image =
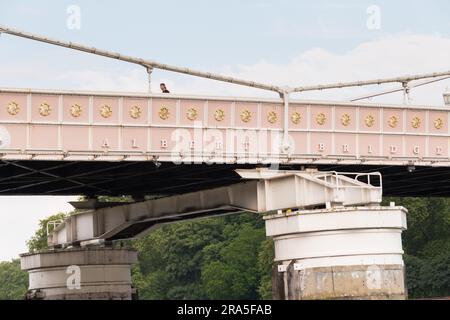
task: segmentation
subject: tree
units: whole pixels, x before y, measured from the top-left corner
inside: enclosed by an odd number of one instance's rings
[[[450,199],[446,198],[390,198],[385,201],[394,201],[399,205],[405,206],[408,210],[407,218],[408,222],[408,229],[403,235],[403,246],[406,253],[404,257],[406,269],[406,281],[410,298],[421,298],[441,296],[450,296]]]
[[[50,221],[64,220],[67,215],[66,213],[58,213],[49,217],[39,221],[39,225],[38,229],[35,233],[30,240],[27,241],[27,245],[30,252],[35,252],[41,250],[48,249],[47,238],[48,234],[47,233],[47,226]],[[53,229],[53,225],[49,225],[48,231],[51,232]]]
[[[20,260],[17,259],[10,262],[0,262],[0,300],[19,300],[24,298],[27,291],[28,285],[28,276],[27,272],[21,270],[20,264]]]

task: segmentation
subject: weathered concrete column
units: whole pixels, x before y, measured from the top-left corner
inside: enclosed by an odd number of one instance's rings
[[[118,299],[123,300],[128,300],[132,298],[133,290],[131,284],[131,265],[137,262],[137,252],[129,249],[95,248],[76,248],[78,249],[57,250],[21,255],[21,268],[29,272],[29,290],[27,294],[27,299],[44,299],[49,300],[62,299],[66,300],[71,299],[85,300],[89,299],[104,300]]]
[[[405,299],[407,295],[404,278],[404,267],[401,234],[406,228],[406,209],[402,207],[391,207],[370,206],[366,207],[348,207],[303,211],[266,216],[266,234],[273,237],[275,248],[275,261],[279,263],[277,269],[273,273],[273,291],[274,299],[300,300],[305,299]]]

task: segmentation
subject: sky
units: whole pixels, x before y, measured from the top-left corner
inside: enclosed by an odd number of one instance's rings
[[[370,79],[450,70],[450,2],[446,0],[398,0],[394,1],[336,0],[301,1],[297,0],[219,0],[161,1],[67,0],[51,1],[0,0],[0,25],[135,56],[170,64],[223,74],[270,84],[295,86]],[[88,90],[145,91],[147,87],[146,72],[142,67],[10,36],[0,35],[0,87]],[[57,212],[71,210],[66,202],[75,198],[24,197],[20,198],[0,197],[0,212],[4,213],[0,227],[0,260],[8,260],[27,250],[25,244],[37,227],[40,219]],[[244,96],[274,96],[273,93],[189,77],[156,70],[153,74],[153,91],[161,81],[167,83],[170,91],[178,93]],[[296,94],[294,98],[343,100],[397,86],[389,85]],[[450,80],[412,90],[411,103],[423,105],[443,105],[442,94],[450,84]],[[402,94],[395,94],[372,99],[380,102],[403,103]]]

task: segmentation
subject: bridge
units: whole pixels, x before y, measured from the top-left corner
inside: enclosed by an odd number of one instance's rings
[[[144,94],[53,91],[1,88],[0,92],[1,164],[0,194],[7,195],[43,194],[52,195],[129,195],[140,196],[156,194],[168,195],[230,184],[240,180],[234,169],[276,165],[286,169],[315,168],[327,171],[367,172],[376,171],[383,173],[386,195],[405,196],[430,195],[450,195],[450,187],[447,182],[450,178],[449,127],[449,107],[435,107],[347,102],[311,101],[292,100],[287,114],[289,152],[280,152],[284,135],[285,111],[282,99],[266,99]],[[169,174],[173,179],[165,179]]]
[[[441,80],[450,78],[450,72],[445,72],[357,82],[291,88],[264,84],[176,67],[38,36],[0,26],[0,32],[138,64],[146,68],[151,83],[151,71],[155,68],[276,92],[279,97],[271,99],[234,97],[185,96],[172,94],[68,91],[0,88],[0,195],[85,195],[88,200],[72,203],[80,212],[58,223],[49,236],[50,251],[22,255],[22,267],[30,273],[30,298],[43,299],[62,298],[131,299],[130,265],[136,261],[136,254],[131,250],[109,248],[111,241],[143,236],[159,225],[183,220],[246,212],[265,213],[267,232],[275,241],[274,297],[281,299],[358,298],[380,298],[401,299],[406,297],[402,257],[401,232],[406,229],[406,208],[380,205],[382,194],[396,196],[446,196],[450,194],[449,109],[444,106],[416,106],[408,104],[382,104],[359,102],[294,100],[290,95],[299,92],[386,83],[401,83],[406,98],[414,80],[426,79]],[[125,204],[99,202],[96,197],[103,196],[131,195],[136,202]],[[67,287],[67,267],[79,266],[79,288],[72,290]]]

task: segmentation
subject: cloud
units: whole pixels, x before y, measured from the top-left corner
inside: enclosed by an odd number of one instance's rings
[[[292,57],[284,63],[273,63],[261,59],[250,65],[222,65],[213,70],[204,70],[269,84],[297,86],[372,79],[422,73],[450,70],[449,56],[450,50],[450,39],[439,35],[421,35],[401,34],[362,43],[348,51],[343,53],[334,53],[322,48],[312,48]],[[49,70],[51,80],[47,79],[46,84],[55,85],[62,89],[147,92],[147,75],[143,67],[130,66],[126,68],[109,69],[109,71],[101,71],[97,68],[76,69],[68,72],[60,72]],[[166,82],[172,93],[243,96],[276,96],[276,94],[224,83],[155,70],[153,76],[152,90],[159,93],[159,82]],[[294,96],[300,98],[306,98],[340,100],[399,86],[395,84],[334,90],[319,92],[306,92]],[[442,94],[446,86],[450,85],[450,81],[445,81],[412,90],[413,103],[442,105]],[[12,83],[18,83],[17,78],[25,76],[23,72],[10,66],[2,71]],[[373,99],[375,101],[402,103],[402,93]]]
[[[273,64],[266,62],[260,62],[246,66],[241,66],[231,75],[257,81],[274,83],[279,85],[288,84],[292,86],[307,85],[373,79],[421,73],[425,73],[450,70],[450,39],[441,36],[419,35],[400,35],[363,43],[349,51],[342,54],[336,54],[320,48],[313,48],[297,55],[285,64]],[[335,90],[331,91],[305,93],[297,96],[311,98],[342,99],[388,88],[397,87],[394,83],[389,85]],[[446,81],[413,90],[412,94],[415,102],[426,104],[442,104],[442,91],[450,81]],[[398,97],[386,96],[380,99],[384,101],[389,100],[400,102]]]

